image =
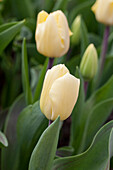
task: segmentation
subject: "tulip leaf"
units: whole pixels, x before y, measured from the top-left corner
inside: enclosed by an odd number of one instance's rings
[[[94,93],[92,95],[85,103],[81,114],[81,118],[80,120],[78,129],[74,128],[74,130],[79,132],[78,135],[79,137],[74,140],[72,145],[75,149],[76,147],[76,153],[80,153],[84,151],[90,144],[94,136],[98,130],[103,124],[106,121],[110,114],[113,108],[113,89],[112,91],[113,83],[113,75],[108,82],[102,87]]]
[[[82,56],[86,49],[89,43],[88,34],[87,28],[85,23],[83,19],[81,19],[81,25],[80,29],[81,33],[81,56]]]
[[[26,41],[24,38],[22,46],[22,81],[23,87],[25,98],[27,104],[31,104],[32,102],[32,94],[29,82],[29,78],[28,63],[27,52],[26,45]]]
[[[91,145],[90,146],[84,153],[77,155],[63,158],[59,158],[54,161],[54,165],[52,169],[53,170],[84,170],[100,170],[109,169],[110,163],[110,157],[112,157],[113,155],[113,121],[110,122],[102,127],[95,136]]]
[[[82,3],[80,3],[73,8],[71,12],[69,18],[70,16],[70,20],[71,24],[72,22],[77,15],[80,14],[81,14],[82,11],[86,11],[89,7],[90,8],[93,3],[92,1],[85,1]]]
[[[25,20],[21,21],[16,23],[18,24],[15,24],[10,27],[2,32],[0,32],[0,55],[3,51],[7,46],[13,39],[15,36],[20,30],[23,25],[24,25],[25,21]]]
[[[37,142],[40,137],[40,136],[43,132],[47,126],[48,125],[48,121],[44,115],[42,114],[39,106],[39,102],[37,102],[32,105],[30,105],[23,110],[19,116],[17,124],[17,129],[19,152],[18,170],[28,170],[28,166],[31,154]]]
[[[47,68],[48,63],[48,59],[46,59],[45,63],[41,72],[39,80],[37,84],[34,96],[34,98],[33,102],[35,102],[39,99],[41,91],[43,84],[44,79]]]
[[[39,54],[36,48],[36,45],[34,44],[28,43],[27,46],[28,56],[33,57],[34,57],[36,61],[40,64],[43,64],[45,60],[45,57],[43,55]]]
[[[7,147],[8,146],[8,142],[7,139],[4,134],[0,131],[0,148],[3,147]]]
[[[52,166],[56,151],[57,147],[59,132],[59,128],[60,120],[59,116],[43,133],[34,149],[32,153],[29,165],[29,170],[39,170],[37,169],[46,170],[50,170]]]
[[[0,25],[0,34],[3,30],[4,31],[9,28],[19,23],[17,22],[9,22],[11,23],[7,23]]]
[[[17,155],[18,148],[17,139],[16,126],[18,117],[20,113],[25,106],[24,96],[22,95],[20,95],[15,101],[12,106],[11,106],[6,120],[5,125],[4,133],[6,134],[8,140],[8,144],[9,143],[7,148],[2,148],[1,157],[1,170],[9,170],[9,169],[13,170],[17,170],[17,164],[18,160]],[[7,164],[6,162],[7,159]]]

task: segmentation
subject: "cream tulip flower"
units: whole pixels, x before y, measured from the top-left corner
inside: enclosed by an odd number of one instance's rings
[[[81,81],[69,73],[69,70],[62,64],[58,64],[60,65],[57,65],[48,70],[46,74],[43,86],[40,101],[40,107],[43,114],[50,120],[55,120],[59,115],[61,120],[65,120],[66,119],[70,116],[76,102],[78,97],[80,82]]]
[[[113,25],[113,0],[96,0],[95,4],[92,6],[92,10],[94,13],[96,17],[97,21],[98,21],[105,24],[106,25]]]
[[[69,29],[67,20],[63,12],[59,10],[58,11],[48,14],[47,12],[43,11],[42,11],[38,14],[37,21],[37,25],[36,30],[35,37],[37,48],[38,51],[42,54],[48,57],[60,57],[62,56],[68,51],[70,42],[70,35],[72,35],[71,31]]]

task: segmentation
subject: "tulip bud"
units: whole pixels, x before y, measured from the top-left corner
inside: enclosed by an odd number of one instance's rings
[[[92,10],[94,13],[96,17],[97,21],[98,21],[105,24],[106,25],[113,25],[113,0],[96,0],[95,4],[92,6]]]
[[[81,17],[79,14],[75,19],[72,24],[72,28],[73,36],[72,35],[71,40],[72,44],[74,44],[75,45],[79,43],[80,39],[80,33],[81,21]]]
[[[69,29],[67,20],[65,16],[62,11],[58,10],[58,11],[48,14],[47,12],[43,11],[41,11],[38,15],[37,20],[37,24],[35,37],[36,41],[37,49],[40,53],[48,57],[60,57],[62,56],[68,51],[70,42],[70,36],[71,32]]]
[[[96,49],[93,44],[90,44],[86,50],[82,58],[82,60],[80,66],[80,70],[82,75],[86,81],[87,81],[93,78],[96,74],[98,67],[98,58]]]
[[[79,90],[80,80],[76,78],[72,75],[70,74],[68,69],[63,64],[60,64],[58,65],[51,68],[53,69],[49,69],[46,74],[43,86],[40,101],[40,107],[43,114],[50,120],[55,120],[59,115],[60,117],[60,119],[63,120],[67,119],[70,115],[73,109],[78,97]]]

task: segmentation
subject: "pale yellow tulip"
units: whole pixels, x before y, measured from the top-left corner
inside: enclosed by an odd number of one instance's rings
[[[59,64],[59,65],[52,67],[52,69],[49,69],[46,74],[43,86],[40,101],[40,107],[43,114],[50,120],[55,120],[59,115],[61,120],[65,120],[66,119],[70,116],[76,102],[78,97],[79,90],[80,80],[76,78],[72,75],[70,74],[68,69],[63,64]]]
[[[96,0],[95,4],[92,6],[92,10],[94,13],[96,17],[97,21],[98,21],[105,24],[106,25],[113,25],[113,0]]]
[[[37,49],[40,53],[48,57],[60,57],[62,56],[68,51],[70,42],[70,35],[72,35],[71,31],[69,29],[67,20],[63,12],[59,10],[58,11],[48,14],[47,12],[43,11],[41,11],[38,15],[37,20],[37,24],[35,36],[36,41]]]

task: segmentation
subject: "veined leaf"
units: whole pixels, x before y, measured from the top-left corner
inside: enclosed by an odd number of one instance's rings
[[[9,28],[19,23],[17,22],[9,22],[11,23],[7,23],[0,25],[0,34],[3,30],[4,31]]]
[[[17,170],[18,159],[17,156],[18,147],[17,140],[17,135],[16,130],[17,120],[20,113],[25,106],[25,103],[23,95],[20,95],[15,101],[11,107],[8,114],[5,124],[5,126],[4,133],[6,134],[8,141],[8,147],[6,148],[2,148],[1,155],[1,170],[9,170],[9,169],[13,170]],[[7,159],[7,164],[6,162]]]
[[[36,89],[34,94],[34,98],[33,102],[35,102],[39,99],[42,87],[43,83],[43,82],[47,68],[48,63],[48,59],[46,59],[45,63],[41,72],[39,80],[37,84]]]
[[[48,121],[44,115],[42,114],[40,109],[39,102],[34,103],[36,104],[30,105],[23,110],[20,115],[18,119],[17,126],[18,144],[19,149],[18,152],[18,170],[28,170],[28,167],[31,154],[38,140],[43,132],[47,126],[48,125]],[[23,156],[24,154],[24,158]]]
[[[102,87],[94,93],[93,94],[86,102],[84,105],[81,117],[79,124],[79,130],[78,128],[79,133],[78,136],[72,146],[74,147],[76,142],[77,153],[80,153],[84,151],[90,144],[94,136],[98,130],[107,119],[109,116],[113,108],[113,89],[112,91],[113,83],[113,75],[108,82]]]
[[[102,127],[95,136],[91,145],[84,153],[77,155],[63,158],[59,158],[54,161],[54,164],[52,170],[84,170],[105,170],[109,169],[110,163],[110,157],[112,157],[113,155],[113,121],[110,122]]]
[[[22,48],[22,80],[24,93],[26,101],[27,104],[31,104],[32,102],[32,94],[29,82],[29,78],[28,63],[27,52],[26,45],[26,41],[24,38]]]
[[[45,130],[40,138],[40,139],[35,147],[31,156],[29,167],[29,170],[39,170],[37,169],[44,170],[50,170],[52,166],[56,151],[57,147],[59,133],[59,129],[60,119],[59,117]]]
[[[18,22],[16,22],[18,23],[10,27],[2,32],[0,32],[0,55],[3,51],[7,46],[13,39],[15,36],[20,30],[23,25],[24,25],[25,21],[25,20]]]

